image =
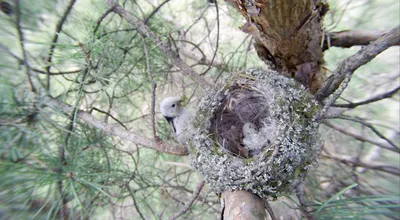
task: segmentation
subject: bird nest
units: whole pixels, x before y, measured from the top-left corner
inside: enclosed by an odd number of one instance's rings
[[[245,72],[235,73],[226,79],[223,84],[203,98],[202,102],[193,120],[190,138],[190,153],[192,166],[200,172],[212,188],[217,192],[229,190],[246,190],[258,195],[263,198],[274,197],[280,194],[290,192],[292,188],[302,181],[307,171],[312,167],[320,151],[321,145],[319,140],[316,116],[319,109],[312,96],[302,86],[291,79],[282,76],[272,70],[264,70],[252,69]]]

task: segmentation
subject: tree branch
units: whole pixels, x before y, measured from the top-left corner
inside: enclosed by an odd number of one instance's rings
[[[175,65],[182,71],[182,73],[190,77],[195,81],[200,84],[201,87],[206,90],[212,86],[207,82],[197,73],[181,59],[177,53],[168,45],[167,41],[162,40],[153,32],[145,25],[145,23],[135,18],[127,11],[114,1],[112,0],[105,0],[113,9],[114,12],[118,14],[125,19],[128,23],[137,28],[137,31],[144,37],[149,37],[156,46],[167,55],[167,56],[172,62]]]
[[[374,102],[379,101],[384,99],[389,98],[396,94],[400,89],[400,87],[397,87],[397,88],[386,93],[381,94],[374,97],[370,99],[363,101],[354,103],[346,104],[335,104],[331,105],[334,107],[347,108],[356,108],[357,106],[364,105]]]
[[[332,94],[335,93],[326,103],[321,115],[325,114],[326,110],[332,105],[341,94],[344,89],[347,85],[350,80],[353,73],[356,70],[361,66],[369,62],[379,54],[391,46],[399,44],[400,40],[400,26],[396,27],[383,36],[369,45],[361,49],[355,54],[344,60],[329,78],[325,81],[321,87],[315,95],[317,100],[322,101],[323,100]],[[339,87],[345,79],[346,77],[347,79],[340,90]]]
[[[170,154],[175,155],[183,156],[188,155],[188,151],[186,147],[182,145],[171,143],[158,143],[150,138],[139,136],[134,133],[127,131],[123,128],[121,126],[108,124],[99,120],[87,112],[80,110],[79,109],[76,116],[90,125],[99,129],[107,134],[116,136],[122,139],[127,140],[147,148]],[[61,110],[62,112],[69,113],[72,111],[74,107],[49,97],[45,97],[43,104],[47,106],[52,108]]]
[[[205,184],[205,181],[203,180],[202,179],[198,185],[197,184],[196,190],[193,194],[192,198],[191,199],[180,211],[176,213],[168,219],[173,220],[174,220],[180,216],[186,213],[190,208],[194,202],[198,197],[201,191]]]
[[[386,165],[377,164],[365,163],[361,161],[357,161],[349,156],[342,156],[326,155],[322,155],[322,157],[324,157],[332,159],[340,162],[346,164],[351,164],[358,167],[363,167],[368,169],[380,171],[392,174],[398,176],[400,176],[400,170],[398,167]]]
[[[30,73],[30,67],[27,61],[27,53],[24,44],[24,35],[22,31],[21,24],[20,4],[20,1],[18,0],[16,2],[16,6],[17,28],[19,39],[19,43],[21,47],[23,56],[23,60],[26,65],[25,64],[27,79],[28,79],[28,83],[32,92],[36,92],[36,90],[33,84]]]
[[[227,191],[223,192],[221,196],[221,200],[223,203],[223,209],[221,215],[223,219],[241,219],[252,220],[267,219],[267,215],[265,211],[265,204],[264,200],[257,196],[249,192],[241,190],[242,191]]]
[[[357,133],[348,128],[344,128],[338,125],[331,123],[327,121],[323,121],[325,125],[334,129],[338,131],[343,134],[350,136],[356,139],[357,140],[364,142],[368,142],[369,143],[380,147],[397,153],[400,153],[400,149],[394,147],[388,144],[377,141],[367,137],[367,136]]]
[[[152,128],[153,136],[154,141],[159,142],[160,140],[157,135],[156,131],[155,112],[155,106],[156,92],[157,84],[153,77],[151,70],[150,60],[149,53],[146,41],[146,40],[144,37],[142,38],[143,42],[144,49],[146,60],[146,71],[148,75],[150,83],[151,83],[151,124]]]
[[[365,119],[357,118],[345,115],[334,115],[332,116],[326,116],[323,118],[321,119],[341,119],[351,121],[362,124],[364,126],[368,127],[371,131],[391,145],[395,150],[395,151],[400,152],[400,147],[397,146],[393,141],[386,137],[380,132],[371,124],[363,120]]]
[[[383,36],[384,35],[390,31],[387,30],[383,31],[369,30],[346,30],[344,31],[328,33],[325,35],[325,39],[323,47],[323,50],[327,50],[331,47],[341,47],[348,48],[354,46],[356,46],[367,45]],[[393,45],[400,45],[400,42],[398,42]]]
[[[62,28],[63,25],[66,20],[67,17],[72,9],[73,6],[76,1],[77,0],[71,0],[61,20],[57,23],[56,30],[55,34],[54,34],[51,46],[48,53],[47,64],[46,70],[47,74],[46,85],[46,89],[49,90],[50,88],[50,71],[52,59],[55,47],[58,40],[59,33],[61,32]]]

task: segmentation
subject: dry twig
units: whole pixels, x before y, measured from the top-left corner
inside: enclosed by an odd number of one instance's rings
[[[205,184],[205,182],[206,181],[202,180],[201,181],[196,188],[196,190],[193,194],[193,195],[191,199],[180,211],[176,213],[168,219],[173,220],[186,213],[190,208],[194,202],[198,197],[202,189]]]

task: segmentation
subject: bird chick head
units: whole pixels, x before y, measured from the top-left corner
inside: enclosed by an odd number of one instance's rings
[[[244,124],[243,127],[243,134],[246,136],[248,136],[252,134],[256,134],[258,133],[257,130],[256,125],[255,125],[252,123],[248,122]]]
[[[166,97],[160,104],[160,110],[162,115],[166,118],[174,118],[178,116],[181,110],[181,98],[177,97]]]

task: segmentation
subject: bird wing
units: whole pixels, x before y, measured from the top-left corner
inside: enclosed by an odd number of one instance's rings
[[[174,126],[176,130],[175,129],[175,134],[178,141],[183,144],[184,143],[186,142],[188,132],[187,131],[190,121],[190,113],[185,109],[184,108],[179,116],[174,118],[173,123]]]

